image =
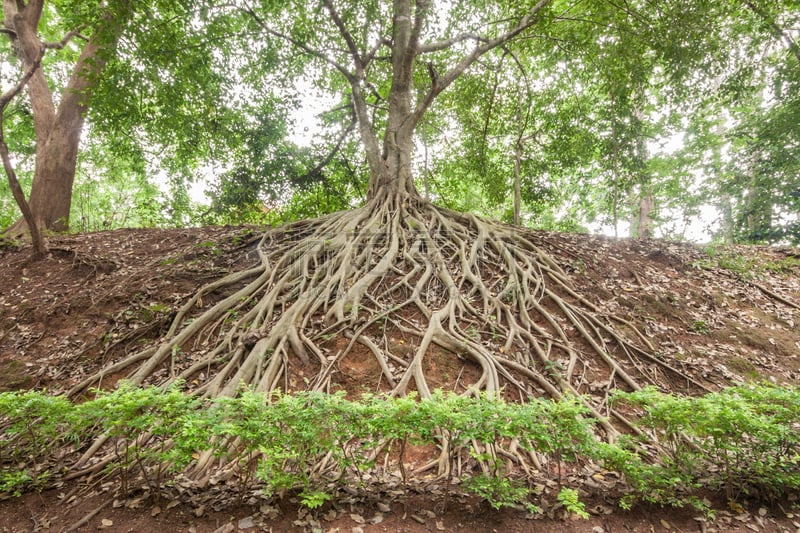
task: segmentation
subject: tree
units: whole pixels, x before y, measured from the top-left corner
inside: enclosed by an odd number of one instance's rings
[[[703,177],[700,199],[716,207],[720,215],[721,226],[718,237],[725,242],[798,242],[798,192],[797,169],[799,137],[795,117],[798,111],[797,91],[800,69],[797,46],[787,28],[795,27],[799,18],[795,2],[741,1],[722,4],[718,18],[721,22],[713,26],[712,39],[716,41],[723,68],[710,72],[704,86],[705,97],[699,100],[689,123],[686,147],[680,155],[682,171]]]
[[[77,40],[83,42],[69,78],[60,95],[54,95],[42,69],[36,68],[27,84],[36,140],[35,172],[29,202],[32,218],[38,228],[59,231],[67,230],[79,144],[93,90],[126,21],[130,15],[131,6],[124,0],[107,5],[100,3],[73,7],[72,17],[64,21],[71,27],[58,42],[44,42],[40,28],[46,6],[42,0],[18,1],[4,0],[4,29],[24,71],[32,68],[43,49],[62,49]],[[9,232],[18,233],[24,231],[24,220]],[[88,39],[82,33],[89,33]]]
[[[572,88],[570,76],[552,77],[547,84],[538,76],[560,60],[559,56],[544,59],[527,53],[522,57],[506,48],[496,61],[484,60],[481,65],[462,76],[456,88],[443,96],[442,107],[452,107],[459,127],[447,129],[452,139],[450,147],[435,161],[439,176],[460,176],[453,180],[480,185],[481,206],[461,205],[460,210],[484,213],[518,225],[522,222],[523,200],[525,205],[526,225],[531,223],[541,226],[541,219],[563,206],[557,193],[560,168],[568,167],[573,159],[572,149],[581,144],[585,137],[577,128],[571,127],[568,109],[584,96]],[[553,161],[546,162],[556,144],[558,164]]]
[[[719,70],[719,60],[708,53],[708,29],[717,25],[713,13],[705,15],[662,1],[658,11],[614,9],[608,4],[597,3],[591,16],[550,28],[546,37],[525,39],[494,58],[487,58],[455,82],[455,90],[444,95],[444,109],[453,109],[458,128],[447,122],[447,153],[435,162],[443,190],[454,191],[481,184],[479,201],[460,205],[513,219],[509,177],[520,168],[520,200],[524,200],[527,223],[547,227],[571,227],[598,222],[616,229],[619,219],[632,219],[634,233],[651,234],[655,225],[686,198],[674,195],[687,180],[687,173],[669,173],[668,160],[648,154],[648,143],[677,130],[707,78]],[[459,205],[451,196],[447,204]]]
[[[208,397],[234,395],[246,384],[258,391],[309,389],[328,392],[337,389],[353,357],[378,368],[378,388],[396,396],[415,390],[424,398],[432,397],[430,368],[442,364],[468,367],[463,376],[448,385],[465,394],[577,396],[591,409],[608,437],[616,436],[623,415],[613,411],[613,421],[599,415],[611,387],[634,388],[658,381],[658,376],[679,376],[684,383],[695,383],[667,360],[651,355],[653,347],[644,335],[622,320],[631,337],[622,334],[573,288],[568,276],[538,243],[535,235],[515,227],[438,207],[420,195],[415,183],[414,134],[439,96],[480,59],[529,39],[548,43],[555,32],[570,32],[575,20],[592,19],[596,27],[608,22],[605,2],[586,3],[579,14],[575,6],[553,0],[533,2],[464,2],[436,5],[427,0],[352,2],[324,0],[319,4],[299,0],[278,5],[270,1],[241,8],[266,39],[282,41],[284,65],[298,60],[298,53],[320,68],[316,83],[343,92],[354,113],[369,172],[365,201],[359,207],[266,230],[255,247],[260,260],[251,268],[225,276],[198,291],[177,313],[172,324],[158,345],[115,362],[71,390],[76,395],[110,372],[126,372],[130,383],[185,381],[195,393]],[[209,454],[197,462],[200,475],[214,463]],[[197,336],[214,339],[213,345],[195,350]],[[450,467],[445,443],[440,465],[443,471]],[[588,387],[599,380],[607,380],[603,388]],[[642,371],[656,365],[663,373]]]
[[[351,162],[358,159],[356,141],[352,136],[355,125],[354,120],[346,120],[340,131],[335,131],[342,112],[350,117],[350,106],[344,106],[331,113],[326,113],[325,119],[333,121],[334,131],[318,132],[313,147],[300,147],[286,140],[285,121],[276,117],[276,109],[264,110],[240,121],[240,129],[236,144],[229,152],[228,162],[232,168],[221,174],[210,190],[212,202],[204,218],[218,223],[250,223],[277,224],[313,217],[348,208],[354,197],[363,198],[362,168],[353,168]]]
[[[5,140],[5,134],[4,117],[7,106],[24,88],[39,69],[43,54],[43,49],[37,53],[37,56],[31,61],[19,82],[13,87],[0,96],[0,157],[14,198],[22,211],[25,220],[31,229],[31,234],[34,259],[43,256],[46,251],[41,232],[38,228],[31,210],[26,200],[10,157],[8,146]]]
[[[248,98],[236,93],[235,87],[247,71],[263,73],[271,68],[270,51],[264,47],[239,57],[248,30],[241,21],[219,15],[225,11],[212,0],[201,2],[153,0],[144,1],[80,2],[72,0],[48,4],[41,2],[6,1],[6,33],[9,37],[8,55],[23,48],[15,23],[29,39],[28,49],[59,49],[58,54],[49,53],[29,84],[28,101],[18,105],[12,121],[14,145],[18,152],[25,141],[35,147],[30,207],[41,227],[58,231],[67,230],[77,164],[91,162],[83,172],[92,172],[94,179],[118,179],[120,166],[127,167],[127,178],[136,182],[131,188],[142,190],[154,173],[167,174],[177,190],[185,189],[200,166],[214,160],[226,165],[241,135],[242,125],[252,123],[251,116],[267,115],[272,128],[281,132],[286,113],[266,89],[252,86]],[[18,235],[25,231],[23,220],[9,230]],[[80,157],[81,138],[91,154]],[[24,68],[27,56],[20,51],[18,63]],[[185,209],[173,201],[175,217]],[[30,138],[26,137],[29,120],[33,125]],[[98,149],[104,156],[96,157]]]
[[[752,40],[759,42],[768,38],[760,63],[753,65],[747,96],[732,113],[737,124],[729,133],[735,153],[727,168],[728,180],[722,183],[722,189],[732,201],[734,210],[732,214],[735,239],[740,242],[761,243],[800,243],[800,128],[796,119],[800,110],[800,48],[786,28],[795,27],[800,18],[791,5],[760,5],[752,0],[743,3],[754,16],[755,22],[763,35]]]

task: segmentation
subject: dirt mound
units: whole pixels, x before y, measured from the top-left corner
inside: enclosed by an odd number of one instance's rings
[[[539,232],[532,236],[568,276],[570,283],[596,313],[648,347],[653,363],[632,362],[638,372],[682,392],[713,390],[736,381],[767,380],[779,383],[796,383],[800,369],[800,332],[796,326],[800,296],[800,262],[794,250],[759,247],[700,248],[671,242],[614,240],[583,235]],[[122,230],[50,239],[51,252],[42,262],[30,263],[28,250],[0,251],[0,390],[44,388],[54,392],[68,392],[104,366],[134,354],[166,332],[179,309],[201,286],[258,262],[256,244],[260,234],[256,228],[199,228],[174,230]],[[0,504],[0,520],[9,532],[42,529],[58,530],[103,507],[84,527],[123,531],[135,529],[212,531],[250,516],[278,530],[321,528],[327,530],[420,531],[462,529],[473,531],[542,531],[554,529],[580,531],[650,530],[652,526],[685,531],[699,528],[692,512],[659,514],[641,508],[633,513],[606,515],[607,504],[598,501],[591,521],[558,523],[526,519],[524,512],[489,513],[474,501],[456,502],[442,514],[422,496],[405,504],[355,501],[325,518],[305,516],[291,500],[272,510],[249,506],[200,513],[183,503],[168,510],[147,501],[135,510],[122,501],[116,508],[103,492],[70,501],[72,486]],[[749,529],[792,530],[790,512],[755,507],[750,514],[738,508],[716,526],[723,530]],[[361,383],[379,384],[381,370],[363,347],[354,349],[339,365],[353,370],[333,377],[338,387],[356,390]],[[434,355],[426,363],[425,372],[433,387],[453,387],[460,377],[477,370]],[[609,385],[603,376],[585,372],[579,384],[585,391],[604,391]],[[109,373],[99,385],[108,387],[124,375]],[[286,379],[303,381],[303,367],[296,367]],[[198,307],[207,306],[223,296],[211,293]],[[337,336],[327,341],[333,351],[345,340]],[[401,338],[391,349],[402,358],[404,348]],[[390,504],[392,512],[380,511]]]
[[[169,230],[142,229],[120,230],[56,238],[50,240],[50,254],[42,261],[30,262],[28,250],[3,251],[0,258],[0,390],[45,387],[53,391],[63,391],[116,356],[115,349],[129,349],[159,336],[177,306],[203,284],[215,279],[247,260],[246,246],[253,234],[250,228],[194,228]]]
[[[0,262],[0,391],[43,386],[53,391],[66,391],[99,367],[163,333],[178,306],[203,285],[254,261],[253,243],[258,234],[254,228],[193,228],[173,230],[119,230],[51,239],[51,252],[45,260],[31,264],[28,250],[1,251]],[[800,263],[794,250],[759,247],[730,247],[712,256],[694,246],[663,241],[627,241],[572,234],[538,233],[540,244],[557,260],[584,297],[606,315],[621,317],[642,332],[658,354],[678,365],[711,389],[738,380],[768,379],[779,383],[796,381],[800,375],[800,331],[797,326],[800,295]]]

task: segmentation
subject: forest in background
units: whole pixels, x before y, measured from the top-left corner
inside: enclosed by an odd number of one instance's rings
[[[426,111],[414,141],[414,169],[421,194],[441,206],[541,229],[736,243],[797,243],[800,238],[800,153],[800,52],[796,43],[800,14],[797,1],[728,0],[683,2],[552,2],[535,32],[493,49],[470,66]],[[328,61],[340,45],[318,28],[333,26],[316,3],[145,1],[82,2],[63,0],[43,3],[37,29],[44,51],[39,74],[50,93],[50,108],[60,113],[70,94],[91,95],[80,111],[86,122],[77,140],[69,230],[88,231],[128,227],[255,223],[278,224],[361,205],[369,172],[346,83]],[[4,109],[4,136],[23,191],[30,197],[37,152],[43,148],[34,116],[43,114],[25,89]],[[438,30],[456,43],[455,48],[432,52],[417,65],[416,78],[442,75],[453,54],[466,49],[493,19],[514,18],[499,5],[461,1],[455,18],[442,18]],[[25,73],[11,7],[8,0],[0,52],[3,90],[13,87]],[[365,40],[379,34],[392,20],[381,3],[336,2],[347,16],[354,17]],[[380,123],[390,94],[386,74],[376,65],[366,86],[369,110]],[[5,179],[0,186],[0,228],[10,227],[21,215]],[[69,86],[86,57],[92,67],[79,91]]]

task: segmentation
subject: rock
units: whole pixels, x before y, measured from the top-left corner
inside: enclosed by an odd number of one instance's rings
[[[255,525],[254,520],[252,516],[248,516],[239,520],[238,525],[238,529],[242,530],[247,529],[249,529],[255,527]]]

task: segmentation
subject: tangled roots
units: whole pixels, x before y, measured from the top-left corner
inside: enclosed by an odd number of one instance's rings
[[[361,208],[268,230],[257,245],[258,263],[251,268],[230,274],[202,288],[181,308],[160,344],[111,365],[73,388],[72,395],[98,382],[104,375],[124,373],[132,384],[168,384],[181,379],[193,393],[210,398],[235,395],[243,385],[264,392],[276,390],[376,390],[398,396],[415,389],[422,398],[431,397],[431,388],[446,388],[465,394],[494,394],[522,401],[529,396],[580,395],[610,439],[628,422],[606,404],[609,391],[616,388],[635,390],[646,384],[672,385],[692,379],[651,354],[653,346],[630,322],[603,314],[573,288],[565,272],[524,230],[433,206],[427,202],[396,199],[392,202],[371,201]]]

